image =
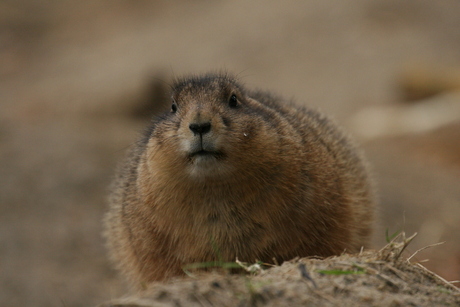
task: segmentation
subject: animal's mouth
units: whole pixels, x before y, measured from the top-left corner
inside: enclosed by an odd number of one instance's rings
[[[197,151],[196,151],[189,154],[189,158],[193,158],[200,157],[206,158],[208,157],[218,159],[222,159],[226,156],[225,155],[223,152],[217,151],[211,151],[202,149]]]

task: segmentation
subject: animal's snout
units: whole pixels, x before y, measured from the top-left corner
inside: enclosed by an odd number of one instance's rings
[[[204,123],[193,123],[189,125],[189,129],[196,135],[197,134],[204,134],[208,133],[211,129],[211,124],[210,122],[206,122]]]

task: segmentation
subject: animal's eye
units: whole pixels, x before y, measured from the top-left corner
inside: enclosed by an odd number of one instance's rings
[[[171,107],[171,111],[172,113],[176,113],[177,109],[177,107],[176,103],[173,103]]]
[[[229,99],[229,103],[228,101],[230,107],[235,108],[238,106],[238,100],[235,94],[232,94]]]

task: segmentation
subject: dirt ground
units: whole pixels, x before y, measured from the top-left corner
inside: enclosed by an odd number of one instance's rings
[[[106,209],[108,189],[116,165],[145,124],[161,94],[156,87],[167,84],[172,76],[223,69],[236,73],[248,86],[268,89],[304,104],[320,108],[333,117],[360,140],[373,168],[380,199],[380,218],[374,241],[377,250],[384,245],[386,229],[391,233],[401,230],[418,235],[407,249],[412,252],[430,244],[446,241],[442,245],[419,252],[411,262],[428,260],[424,265],[449,281],[460,279],[460,79],[460,2],[453,0],[434,1],[424,0],[276,1],[109,1],[60,1],[2,0],[0,4],[0,306],[89,306],[122,296],[127,289],[108,263],[101,236],[101,218]],[[421,76],[428,76],[426,82],[410,82]]]
[[[288,261],[279,266],[264,270],[254,265],[243,265],[252,273],[242,274],[227,274],[223,271],[211,273],[189,272],[190,277],[177,279],[162,283],[153,283],[141,294],[119,298],[103,304],[99,307],[199,306],[372,306],[460,306],[460,290],[422,266],[410,263],[402,256],[411,239],[402,234],[379,251],[364,251],[355,255],[345,254],[324,259],[305,258]]]

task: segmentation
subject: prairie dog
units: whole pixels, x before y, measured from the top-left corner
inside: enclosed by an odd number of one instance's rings
[[[154,119],[143,137],[135,146],[118,176],[105,222],[105,232],[111,257],[123,274],[137,286],[183,274],[182,267],[187,264],[199,262],[240,260],[250,262],[257,260],[280,263],[298,256],[328,256],[348,252],[357,252],[362,247],[368,247],[373,227],[375,201],[370,180],[363,159],[352,143],[328,118],[314,110],[296,106],[266,92],[246,90],[232,75],[216,73],[178,79],[172,87],[170,112]]]

